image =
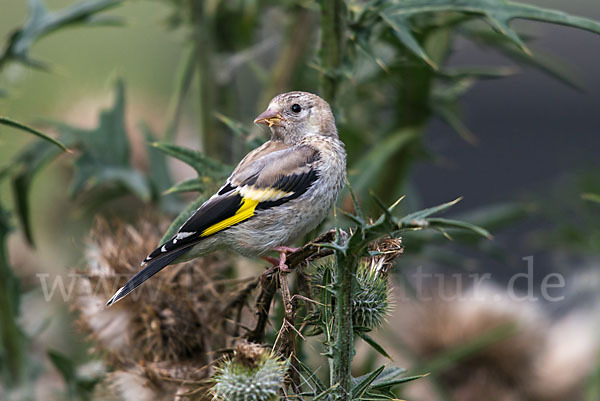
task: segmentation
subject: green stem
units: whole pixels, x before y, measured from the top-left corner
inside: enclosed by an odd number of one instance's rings
[[[199,105],[198,114],[200,130],[200,134],[204,152],[222,161],[223,149],[221,138],[218,134],[214,116],[215,106],[217,103],[217,98],[216,81],[212,65],[214,58],[214,10],[209,6],[211,2],[195,1],[190,1],[191,16],[194,29],[194,39],[196,50],[199,93]]]
[[[331,104],[335,103],[336,95],[341,78],[340,70],[341,70],[345,48],[345,16],[346,10],[344,0],[321,0],[321,62],[322,66],[321,79],[321,95]]]
[[[334,337],[335,341],[333,349],[333,381],[331,385],[338,385],[334,393],[334,400],[350,400],[351,380],[351,364],[354,353],[352,318],[352,300],[354,279],[358,264],[359,258],[352,254],[346,255],[336,251],[336,275],[335,290],[336,296]]]
[[[193,46],[189,53],[182,56],[182,58],[175,85],[175,93],[173,94],[168,114],[169,115],[165,138],[167,142],[174,143],[183,110],[184,102],[189,91],[196,70],[196,66],[198,58],[197,53],[197,47]]]
[[[9,229],[7,220],[8,216],[7,212],[0,207],[0,357],[6,364],[2,368],[6,387],[15,387],[23,381],[24,375],[24,350],[25,344],[24,337],[17,324],[18,298],[18,282],[11,269],[8,263],[8,256],[6,250],[6,246],[7,234]]]
[[[271,77],[263,93],[259,102],[259,108],[264,108],[272,98],[272,97],[289,89],[295,75],[299,68],[304,66],[302,59],[311,42],[312,34],[315,28],[313,21],[313,12],[307,8],[296,6],[291,10],[294,19],[287,33],[287,39],[284,44],[279,57],[270,72]]]

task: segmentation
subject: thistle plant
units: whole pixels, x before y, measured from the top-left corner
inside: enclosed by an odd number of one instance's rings
[[[83,284],[94,288],[104,281],[116,286],[121,276],[137,272],[140,255],[176,229],[231,171],[230,163],[262,141],[257,130],[238,121],[246,121],[276,93],[299,88],[321,93],[332,104],[348,153],[349,179],[356,196],[348,190],[340,199],[337,219],[330,219],[321,233],[287,258],[291,273],[273,270],[263,274],[264,264],[245,279],[235,277],[236,258],[225,254],[172,268],[163,274],[160,286],[149,283],[136,302],[129,301],[108,312],[102,309],[103,299],[81,292],[73,304],[79,313],[78,325],[98,350],[90,359],[103,361],[104,379],[95,391],[111,391],[110,399],[178,399],[269,400],[285,394],[305,399],[347,400],[396,398],[391,389],[420,375],[407,376],[401,367],[379,367],[358,378],[350,374],[356,341],[364,341],[385,358],[389,354],[369,334],[383,325],[391,304],[388,271],[402,252],[401,236],[411,255],[433,258],[424,248],[446,244],[445,236],[479,245],[474,237],[489,238],[488,227],[522,218],[523,214],[505,213],[500,217],[485,210],[486,221],[477,225],[436,216],[453,206],[456,201],[411,213],[419,204],[386,206],[411,189],[407,186],[413,162],[423,158],[427,123],[436,114],[469,143],[475,139],[460,116],[460,99],[478,80],[505,78],[508,69],[499,66],[458,68],[447,65],[455,40],[459,35],[496,50],[523,64],[528,64],[569,85],[573,82],[552,64],[536,58],[527,39],[509,25],[515,19],[542,21],[600,33],[600,22],[545,8],[505,0],[358,0],[215,2],[164,0],[172,10],[170,25],[182,29],[185,48],[163,130],[155,132],[143,123],[140,136],[147,140],[138,150],[146,157],[148,169],[134,164],[126,119],[125,82],[117,82],[113,106],[98,113],[98,124],[93,129],[49,121],[60,142],[38,130],[8,117],[0,117],[0,125],[42,137],[26,147],[0,167],[0,183],[13,192],[14,205],[0,203],[0,398],[34,399],[31,388],[40,377],[39,349],[63,376],[68,399],[91,399],[93,386],[78,376],[76,362],[48,350],[23,331],[20,322],[21,287],[9,260],[8,236],[15,221],[32,247],[37,225],[31,212],[37,206],[31,195],[36,176],[52,161],[59,158],[70,171],[54,187],[70,187],[78,228],[95,213],[117,215],[112,230],[105,223],[87,226],[91,239],[85,259]],[[45,0],[28,0],[29,17],[8,36],[0,54],[0,74],[14,65],[51,71],[52,61],[35,57],[34,44],[70,26],[119,25],[122,19],[114,16],[124,0],[82,0],[58,10],[49,10]],[[199,141],[206,153],[184,147],[177,131],[194,90]],[[173,184],[167,162],[169,157],[186,162],[198,176]],[[321,342],[321,361],[328,375],[310,365],[303,340],[311,334]],[[176,217],[170,229],[165,227],[161,219],[131,213],[142,209]],[[186,192],[199,196],[185,211],[180,196]],[[0,80],[0,96],[11,96],[10,80]],[[229,353],[241,337],[252,343]],[[57,211],[40,195],[45,210]],[[125,207],[113,208],[115,198]]]

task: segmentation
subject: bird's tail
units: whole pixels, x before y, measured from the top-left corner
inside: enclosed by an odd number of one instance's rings
[[[106,306],[110,306],[126,296],[148,279],[191,249],[191,247],[187,247],[173,252],[157,258],[151,261],[140,271],[134,276],[122,287],[114,294],[106,304]]]

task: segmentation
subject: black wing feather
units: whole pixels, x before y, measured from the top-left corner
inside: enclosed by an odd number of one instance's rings
[[[179,232],[188,232],[193,234],[185,238],[177,240],[173,238],[160,246],[156,249],[148,256],[147,260],[150,260],[160,255],[188,245],[196,243],[201,239],[200,235],[204,230],[217,223],[234,215],[242,204],[242,197],[238,194],[215,199],[204,204],[185,222],[179,230]]]
[[[275,188],[281,189],[287,192],[293,192],[293,194],[274,201],[267,201],[259,203],[256,207],[256,209],[261,210],[267,209],[281,205],[293,199],[297,198],[307,191],[313,183],[317,180],[319,176],[316,170],[312,169],[307,172],[299,174],[293,174],[279,178],[274,185]],[[288,189],[282,189],[283,186]]]
[[[140,271],[128,281],[124,286],[119,289],[107,303],[106,305],[109,306],[115,303],[130,293],[144,282],[182,255],[189,251],[190,247],[188,247],[176,251],[172,253],[156,259],[150,262],[144,269]]]

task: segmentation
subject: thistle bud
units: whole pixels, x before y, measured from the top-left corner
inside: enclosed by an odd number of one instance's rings
[[[402,243],[400,238],[386,238],[379,241],[372,243],[369,249],[372,256],[362,261],[358,267],[356,278],[357,286],[356,292],[352,300],[353,314],[353,326],[371,330],[381,325],[381,324],[390,311],[391,307],[390,299],[391,295],[388,286],[388,272],[395,258],[399,256],[403,251]]]
[[[268,401],[277,399],[279,391],[282,387],[287,369],[287,362],[271,354],[256,344],[243,344],[238,346],[232,358],[224,361],[213,378],[214,384],[211,391],[215,399],[227,401]]]
[[[378,275],[365,264],[360,264],[357,274],[357,288],[352,300],[352,312],[353,326],[369,329],[373,329],[381,325],[383,320],[390,310],[389,293],[387,286],[387,278],[382,275]]]

